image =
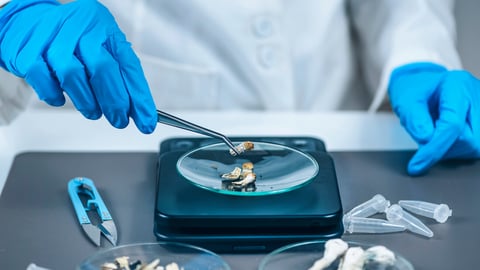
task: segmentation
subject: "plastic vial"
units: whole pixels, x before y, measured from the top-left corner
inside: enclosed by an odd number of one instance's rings
[[[393,223],[386,220],[380,219],[360,217],[348,217],[344,219],[344,227],[346,232],[353,233],[385,233],[400,232],[406,230],[406,227],[402,225]]]
[[[433,237],[433,232],[425,225],[418,219],[412,215],[402,209],[400,205],[394,204],[386,210],[386,214],[387,218],[390,222],[402,225],[412,232],[428,237]]]
[[[422,201],[408,200],[400,200],[398,203],[401,207],[411,212],[416,214],[434,219],[438,222],[442,223],[446,222],[448,218],[452,215],[452,210],[445,204],[436,204]]]
[[[379,194],[377,194],[374,196],[369,200],[355,207],[347,213],[346,212],[345,216],[358,217],[368,217],[375,214],[379,213],[383,213],[390,205],[390,201],[386,200],[385,197]]]

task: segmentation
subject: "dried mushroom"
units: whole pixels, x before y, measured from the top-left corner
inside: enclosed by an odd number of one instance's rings
[[[254,149],[254,143],[250,141],[246,141],[241,143],[236,146],[235,147],[236,151],[237,149],[238,154],[242,154],[243,153],[250,150]],[[237,154],[236,152],[231,149],[229,151],[232,156],[236,156]]]
[[[148,263],[142,263],[139,259],[134,262],[129,262],[129,257],[125,256],[121,257],[115,258],[115,262],[109,262],[105,263],[101,266],[101,270],[184,270],[184,268],[179,266],[177,263],[173,262],[164,266],[160,266],[160,259],[156,259]]]
[[[238,181],[232,182],[233,185],[243,187],[254,182],[255,182],[256,178],[256,174],[251,172],[247,174],[242,180]]]
[[[179,266],[175,263],[170,263],[172,264],[168,264],[165,268],[165,270],[180,270]]]
[[[364,265],[364,258],[363,256],[365,252],[362,247],[350,247],[352,248],[348,248],[343,257],[341,258],[339,266],[337,270],[362,270]]]
[[[246,162],[242,164],[241,174],[242,180],[244,177],[245,179],[247,175],[253,173],[253,170],[254,166],[252,162]]]
[[[346,252],[348,248],[348,244],[344,241],[340,239],[330,239],[332,240],[328,240],[325,244],[324,256],[320,259],[314,262],[313,266],[308,269],[310,270],[320,270],[327,269],[335,260],[341,256]]]
[[[376,269],[376,267],[384,266],[382,267],[390,266],[394,265],[396,260],[395,255],[392,251],[385,247],[380,245],[378,246],[374,246],[366,250],[363,256],[364,260],[365,268],[370,269]]]
[[[121,268],[118,269],[121,269],[130,270],[129,261],[129,257],[125,256],[121,257],[119,257],[115,259],[115,263]]]
[[[118,268],[117,264],[113,263],[106,263],[101,266],[101,270],[114,270],[118,269]]]
[[[221,175],[222,180],[222,188],[227,190],[238,191],[255,191],[256,189],[255,183],[256,179],[256,174],[253,172],[254,166],[253,162],[248,161],[243,163],[241,168],[235,167],[233,171]],[[250,141],[245,141],[235,146],[235,148],[239,154],[243,153],[247,151],[254,149],[254,144]],[[230,150],[230,154],[234,156],[237,154],[232,150]]]
[[[229,190],[240,191],[255,191],[256,189],[254,184],[256,180],[256,175],[253,171],[254,166],[252,162],[246,162],[242,164],[242,168],[235,167],[233,171],[222,175],[222,179],[225,179],[222,183],[222,188]]]
[[[241,177],[242,169],[238,167],[235,167],[233,171],[222,175],[222,179],[227,180],[237,180]]]
[[[364,250],[360,247],[348,247],[349,244],[340,239],[330,239],[325,244],[324,257],[317,259],[309,270],[321,270],[329,268],[338,258],[339,262],[337,270],[355,270],[378,269],[394,269],[396,261],[395,254],[387,248],[383,246],[374,246]]]

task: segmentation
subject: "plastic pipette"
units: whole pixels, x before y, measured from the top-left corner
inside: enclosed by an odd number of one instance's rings
[[[386,214],[387,218],[390,222],[402,225],[412,232],[428,237],[433,237],[433,232],[417,218],[403,210],[398,204],[393,204],[386,210]]]
[[[345,231],[352,233],[387,233],[398,232],[406,230],[406,227],[402,225],[393,223],[386,220],[380,219],[360,217],[355,217],[347,216],[343,219]]]
[[[375,214],[385,212],[385,211],[390,205],[390,201],[386,200],[385,197],[379,194],[377,194],[374,196],[369,200],[355,207],[347,213],[346,212],[345,216],[360,217],[368,217]]]
[[[445,204],[436,204],[422,201],[410,200],[400,200],[398,203],[401,207],[407,210],[416,214],[435,219],[438,223],[444,223],[452,214],[452,210]]]

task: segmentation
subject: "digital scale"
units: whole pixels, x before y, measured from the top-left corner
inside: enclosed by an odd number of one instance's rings
[[[161,142],[158,159],[155,209],[154,220],[154,232],[158,241],[187,243],[205,248],[217,252],[267,252],[288,244],[302,241],[327,239],[340,237],[343,233],[342,216],[343,212],[333,160],[328,154],[322,141],[312,137],[233,137],[231,141],[243,141],[268,142],[287,146],[308,154],[318,163],[320,169],[312,181],[301,187],[284,193],[260,196],[236,196],[217,193],[197,187],[188,181],[177,171],[176,164],[180,157],[193,149],[220,142],[214,138],[172,138]]]

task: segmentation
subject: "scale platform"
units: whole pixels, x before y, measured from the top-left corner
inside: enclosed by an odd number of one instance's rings
[[[161,142],[158,160],[154,225],[154,232],[158,241],[187,243],[203,247],[216,252],[266,252],[291,243],[303,241],[336,238],[343,234],[342,217],[342,207],[333,160],[328,154],[322,141],[311,137],[233,137],[232,141],[251,141],[276,143],[295,148],[311,155],[319,164],[319,172],[311,182],[299,188],[285,193],[261,196],[237,196],[218,193],[200,188],[191,183],[178,173],[176,163],[181,156],[193,149],[218,142],[210,138],[172,138]]]

